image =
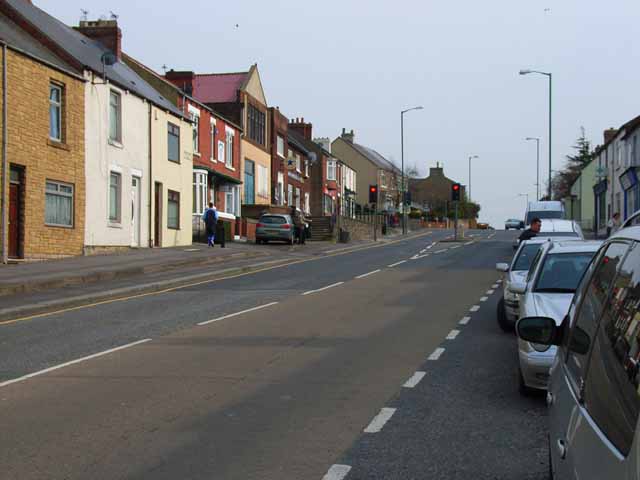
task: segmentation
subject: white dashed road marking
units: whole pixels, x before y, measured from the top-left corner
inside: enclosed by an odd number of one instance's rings
[[[411,260],[414,260],[427,257],[431,255],[430,253],[427,253],[423,254],[417,254],[411,257]]]
[[[486,302],[488,299],[488,297],[486,296],[484,296],[480,298],[480,302]]]
[[[30,378],[44,374],[69,366],[85,361],[99,357],[145,343],[152,340],[148,338],[110,349],[64,363],[51,367],[10,380],[0,383],[0,388],[29,379]]]
[[[426,374],[426,372],[422,371],[416,371],[403,385],[403,387],[408,388],[413,388],[423,379]]]
[[[453,340],[459,335],[460,331],[455,329],[450,332],[449,333],[446,337],[447,340]]]
[[[496,282],[496,283],[500,284],[504,281],[502,279],[498,279]]]
[[[480,308],[480,306],[479,305],[475,305],[470,308],[470,312],[477,312]]]
[[[206,321],[198,323],[197,325],[201,326],[216,322],[244,314],[272,306],[279,302],[272,302],[267,304],[255,307],[245,310],[220,317]]]
[[[465,245],[470,245],[474,243],[473,241],[469,241],[471,242],[466,242]]]
[[[488,295],[492,295],[494,292],[494,290],[492,289],[489,290],[485,293]]]
[[[428,358],[428,360],[434,361],[439,359],[442,354],[444,353],[445,349],[440,347],[436,349]]]
[[[344,282],[339,282],[335,283],[319,289],[313,290],[308,291],[303,293],[302,295],[307,295],[320,292],[337,286],[344,284]]]
[[[390,265],[388,265],[388,268],[392,268],[398,266],[407,262],[407,260],[403,260],[401,261],[400,261]]]
[[[448,249],[444,249],[444,250],[435,251],[434,254],[438,254],[443,253],[447,251],[448,251]]]
[[[381,410],[371,422],[364,430],[365,433],[377,433],[381,431],[384,426],[393,415],[397,409],[393,408],[388,408],[386,407],[381,409]]]
[[[463,325],[467,325],[471,319],[471,317],[465,316],[467,317],[463,317],[460,321],[459,324]]]
[[[499,284],[495,283],[497,284],[492,285],[492,287],[493,289],[497,289],[499,286]]]
[[[327,473],[321,480],[343,480],[348,474],[352,467],[347,465],[335,464],[329,469]]]
[[[382,270],[378,269],[373,271],[354,277],[357,279],[361,279],[380,272]]]

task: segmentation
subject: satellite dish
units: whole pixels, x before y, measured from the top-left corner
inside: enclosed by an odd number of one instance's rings
[[[110,66],[116,63],[117,62],[117,58],[115,54],[111,52],[105,52],[101,57],[101,62],[106,66]]]

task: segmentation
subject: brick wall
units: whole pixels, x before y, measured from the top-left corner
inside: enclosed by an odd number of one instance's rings
[[[85,205],[84,96],[84,82],[46,66],[12,50],[8,50],[7,87],[8,103],[8,164],[22,169],[22,220],[21,224],[22,254],[23,258],[51,258],[82,254],[84,239]],[[73,227],[55,227],[45,225],[45,180],[53,180],[73,185]],[[49,86],[52,81],[64,86],[63,103],[63,142],[59,144],[49,140]],[[2,89],[0,85],[0,98],[2,98]]]

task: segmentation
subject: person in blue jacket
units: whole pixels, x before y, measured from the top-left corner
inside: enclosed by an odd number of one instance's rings
[[[218,219],[218,214],[216,209],[212,202],[210,202],[209,207],[203,214],[202,218],[205,224],[209,247],[214,247],[216,226]]]

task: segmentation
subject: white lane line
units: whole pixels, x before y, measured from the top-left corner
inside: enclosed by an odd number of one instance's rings
[[[496,282],[496,283],[500,284],[504,281],[502,279],[498,279]]]
[[[403,385],[403,387],[408,388],[413,388],[423,379],[426,374],[426,372],[422,371],[416,371]]]
[[[394,414],[396,410],[395,408],[390,408],[384,407],[373,419],[369,425],[364,429],[364,433],[377,433],[381,431],[384,426]]]
[[[445,350],[444,348],[438,347],[440,348],[436,348],[432,354],[428,357],[428,360],[432,360],[433,361],[438,360]]]
[[[495,290],[491,289],[487,291],[486,294],[487,295],[491,295],[495,292],[493,291]]]
[[[427,257],[431,255],[430,253],[425,253],[427,254],[421,254],[423,255],[417,254],[415,255],[410,258],[412,260],[416,260],[418,259]]]
[[[460,320],[459,324],[463,325],[467,325],[471,319],[471,317],[465,316]]]
[[[438,254],[443,253],[447,251],[448,251],[448,249],[444,249],[444,250],[435,251],[434,254]]]
[[[277,304],[279,302],[273,302],[266,304],[248,309],[220,317],[199,323],[196,325],[201,326],[220,321],[226,319],[234,317],[247,313],[255,311],[269,307]]]
[[[152,339],[148,338],[110,349],[97,353],[80,358],[51,367],[10,380],[0,383],[0,388],[7,386],[11,384],[23,381],[33,377],[48,373],[59,369],[85,361],[96,358],[144,343],[151,341]]]
[[[361,279],[380,272],[382,270],[378,269],[373,271],[354,277],[357,279]]]
[[[499,286],[499,284],[495,283],[497,284],[492,285],[491,289],[492,288],[493,289],[497,289]]]
[[[458,246],[453,246],[449,248],[451,249],[456,249],[461,248],[461,245],[456,245]]]
[[[470,245],[474,243],[473,241],[469,241],[471,242],[466,242],[465,245]]]
[[[480,306],[479,305],[475,305],[470,308],[470,312],[477,312],[480,308]]]
[[[429,249],[433,248],[436,244],[436,242],[434,242],[425,248]]]
[[[480,298],[480,302],[486,302],[488,299],[488,297],[486,296],[484,296]]]
[[[453,340],[459,335],[460,331],[455,329],[450,332],[449,333],[446,337],[447,340]]]
[[[343,480],[347,475],[352,468],[353,467],[346,465],[336,464],[332,465],[325,476],[323,476],[322,480]]]
[[[398,266],[407,262],[407,260],[403,260],[401,261],[400,261],[390,265],[388,265],[388,268],[392,268]]]
[[[319,289],[313,290],[308,291],[303,293],[302,295],[308,295],[323,291],[340,285],[344,284],[344,282],[339,282],[332,284]]]

